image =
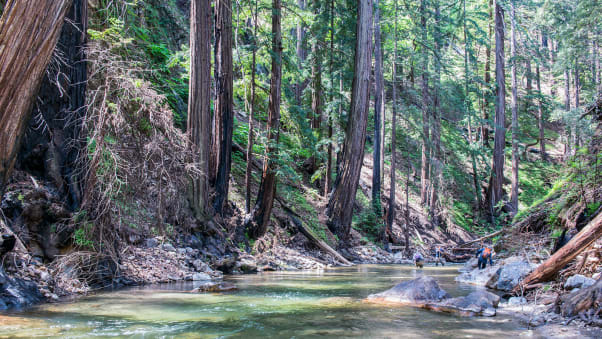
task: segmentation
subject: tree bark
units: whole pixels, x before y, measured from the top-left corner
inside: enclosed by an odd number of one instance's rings
[[[483,112],[483,121],[481,125],[481,139],[484,146],[489,147],[489,112],[491,92],[490,90],[491,86],[491,70],[490,72],[491,64],[491,38],[493,34],[492,32],[493,10],[493,0],[489,0],[489,4],[488,11],[489,15],[488,24],[488,38],[486,46],[486,56],[485,71],[484,80],[485,84]]]
[[[332,119],[333,112],[331,111],[328,116],[328,135],[327,158],[326,170],[323,196],[327,196],[331,189],[332,158],[333,154],[332,138],[333,134],[333,117]],[[334,99],[333,91],[334,93],[334,0],[330,0],[330,51],[329,60],[330,82],[330,92],[329,97],[331,103]]]
[[[565,84],[564,88],[565,100],[565,109],[567,112],[571,110],[570,87],[570,74],[567,68],[565,66],[564,73],[564,80]],[[565,144],[564,155],[565,159],[570,155],[571,151],[570,139],[571,131],[571,127],[566,123],[564,127]]]
[[[397,100],[397,86],[396,82],[397,78],[397,69],[396,65],[397,61],[397,17],[398,11],[397,4],[397,0],[394,0],[394,10],[395,14],[394,19],[394,30],[393,34],[394,44],[392,66],[392,110],[391,133],[391,154],[390,177],[390,187],[387,218],[384,236],[384,242],[388,245],[388,235],[392,233],[394,218],[395,220],[396,196],[396,124],[397,110],[396,106]]]
[[[513,293],[520,293],[524,287],[549,280],[561,269],[565,266],[584,250],[591,245],[602,236],[602,213],[600,213],[591,221],[574,237],[564,246],[536,268],[535,270],[526,277],[513,289]]]
[[[511,67],[512,79],[512,167],[511,190],[511,203],[513,216],[518,212],[519,177],[518,176],[519,168],[518,132],[519,134],[518,125],[518,86],[516,58],[517,57],[516,50],[516,16],[514,0],[511,0],[511,53],[512,63]]]
[[[543,112],[543,104],[541,88],[540,73],[540,67],[538,63],[536,66],[536,82],[538,94],[538,115],[539,137],[539,142],[541,159],[546,162],[547,158],[545,147],[545,124]]]
[[[250,213],[251,209],[251,192],[252,170],[253,155],[254,135],[254,118],[256,90],[256,56],[258,47],[257,42],[257,27],[258,3],[256,0],[253,15],[254,26],[253,31],[253,46],[252,59],[251,82],[251,99],[250,110],[248,120],[248,132],[247,155],[247,159],[245,175],[245,184],[246,188],[245,199],[245,209],[246,213]]]
[[[495,207],[503,198],[504,168],[505,132],[505,83],[504,28],[504,12],[502,7],[497,0],[496,0],[495,9],[496,67],[496,98],[494,147],[492,173],[489,184],[487,199],[488,202],[487,207],[492,215],[496,215]]]
[[[200,176],[192,179],[192,199],[191,204],[196,218],[206,217],[209,213],[209,179],[208,181],[211,125],[210,98],[211,92],[210,64],[211,60],[211,35],[210,31],[211,23],[211,9],[209,0],[193,0],[191,4],[190,37],[190,56],[191,64],[190,71],[187,134],[195,155],[194,161],[200,166]]]
[[[300,19],[296,27],[296,51],[297,57],[299,64],[299,69],[303,69],[305,61],[307,57],[307,51],[304,44],[305,36],[305,28],[302,19]],[[295,96],[296,102],[298,106],[302,106],[302,95],[304,90],[306,86],[306,80],[301,78],[295,86]],[[306,6],[306,0],[297,0],[297,4],[300,10],[305,10]]]
[[[232,11],[231,0],[216,0],[215,9],[215,88],[216,92],[215,109],[213,120],[213,134],[210,169],[210,179],[215,188],[215,195],[213,206],[216,213],[221,214],[223,210],[223,206],[228,196],[231,165],[231,156],[233,125],[233,74],[232,51]]]
[[[422,81],[422,125],[421,174],[421,204],[425,205],[427,201],[427,194],[429,187],[429,154],[430,156],[429,133],[430,129],[429,124],[429,113],[428,108],[429,104],[428,81],[428,56],[426,48],[427,37],[426,18],[426,0],[421,0],[420,7],[421,20],[422,42],[423,46],[421,47],[422,61],[422,73],[421,77]]]
[[[328,225],[331,231],[337,235],[341,241],[346,242],[350,231],[356,192],[363,162],[367,120],[369,108],[369,104],[371,53],[372,1],[368,0],[358,0],[357,33],[355,55],[355,67],[352,88],[351,104],[341,164],[338,172],[334,190],[330,197],[327,209],[329,220]]]
[[[55,0],[25,1],[9,0],[6,4],[0,20],[0,171],[0,197],[4,192],[5,186],[13,169],[17,154],[25,128],[29,120],[31,109],[45,72],[60,35],[66,13],[71,5],[71,0]]]
[[[267,139],[268,139],[267,152],[263,167],[262,179],[256,203],[251,216],[247,218],[246,227],[249,237],[256,239],[262,236],[266,233],[276,192],[276,162],[278,155],[278,146],[280,131],[280,105],[281,97],[282,55],[281,20],[281,0],[272,0],[272,58],[270,88]]]
[[[431,130],[433,146],[431,168],[435,174],[431,177],[432,187],[430,191],[429,206],[429,211],[431,218],[432,225],[438,226],[441,224],[439,206],[439,191],[442,178],[441,148],[440,135],[441,137],[440,103],[439,92],[441,73],[440,53],[441,47],[441,37],[440,22],[441,18],[439,1],[435,0],[435,33],[434,37],[435,55],[434,61],[435,71],[435,76],[433,90],[433,109],[431,110],[432,116]]]
[[[374,52],[375,60],[374,73],[375,81],[374,104],[374,123],[373,156],[372,194],[372,206],[379,221],[382,215],[381,192],[381,171],[384,170],[381,166],[381,135],[384,137],[381,133],[381,116],[384,111],[385,102],[384,93],[383,61],[380,26],[380,21],[379,0],[374,0]]]

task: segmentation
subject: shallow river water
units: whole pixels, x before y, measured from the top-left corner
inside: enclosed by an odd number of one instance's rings
[[[424,274],[435,277],[443,288],[453,296],[466,295],[478,287],[455,283],[458,266],[426,267],[422,270],[400,265],[359,265],[355,267],[310,271],[267,272],[256,275],[230,276],[224,278],[238,285],[239,291],[220,294],[194,294],[186,292],[193,288],[191,283],[151,286],[99,293],[70,302],[47,304],[22,312],[0,315],[0,337],[28,338],[32,337],[73,338],[304,338],[314,337],[331,338],[361,337],[368,338],[508,338],[527,334],[526,328],[513,318],[498,316],[491,318],[467,318],[437,313],[410,307],[395,307],[371,304],[362,301],[367,295],[385,290],[397,283]]]

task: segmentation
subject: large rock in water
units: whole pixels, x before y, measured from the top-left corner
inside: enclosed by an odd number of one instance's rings
[[[592,318],[599,318],[602,314],[602,279],[600,279],[593,285],[588,287],[582,288],[567,295],[562,296],[556,306],[556,312],[561,314],[566,317],[571,317],[583,314],[587,314]]]
[[[376,294],[369,295],[368,300],[379,302],[384,302],[404,304],[409,304],[419,306],[431,302],[437,302],[449,297],[448,293],[439,287],[438,283],[431,277],[423,276],[413,280],[401,282],[389,290]]]
[[[490,292],[483,290],[471,292],[468,296],[446,299],[438,303],[428,304],[427,303],[426,308],[436,311],[458,314],[464,316],[496,316],[496,309],[500,301],[500,297]]]
[[[530,263],[526,258],[516,256],[501,260],[492,266],[488,266],[482,270],[475,268],[470,271],[470,266],[464,266],[467,270],[454,279],[459,282],[477,285],[504,291],[511,291],[519,282],[519,281],[529,274],[537,265]]]
[[[412,280],[403,282],[384,292],[368,296],[369,302],[385,303],[389,303],[419,307],[439,312],[451,313],[463,316],[495,316],[500,297],[484,290],[473,292],[467,296],[454,298],[449,298],[449,294],[440,288],[435,279],[425,276]]]
[[[34,282],[8,277],[2,267],[0,267],[0,310],[5,310],[9,309],[26,307],[40,302],[44,299]]]

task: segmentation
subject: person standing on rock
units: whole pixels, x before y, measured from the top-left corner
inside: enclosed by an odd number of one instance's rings
[[[417,251],[414,255],[413,258],[414,262],[416,267],[423,268],[424,263],[424,259],[421,253]]]
[[[482,245],[480,249],[476,252],[476,256],[478,259],[478,269],[482,269],[486,268],[487,261],[489,261],[489,265],[491,266],[493,265],[492,261],[493,251],[491,247],[485,246]]]

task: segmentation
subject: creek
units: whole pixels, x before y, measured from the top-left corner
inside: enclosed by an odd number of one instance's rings
[[[359,265],[351,267],[335,268],[319,271],[294,271],[266,272],[255,275],[227,276],[223,279],[238,285],[238,291],[219,294],[196,294],[187,292],[193,288],[193,282],[140,287],[100,292],[76,300],[43,305],[23,311],[0,315],[0,337],[23,338],[37,337],[64,338],[216,338],[307,338],[312,337],[331,338],[356,337],[367,338],[501,338],[516,337],[527,333],[527,329],[515,319],[507,316],[465,318],[411,307],[380,305],[367,303],[362,300],[370,294],[383,291],[403,280],[412,279],[422,274],[433,276],[446,291],[454,297],[468,294],[479,287],[454,282],[458,266],[434,267],[427,266],[422,270],[403,265]]]

